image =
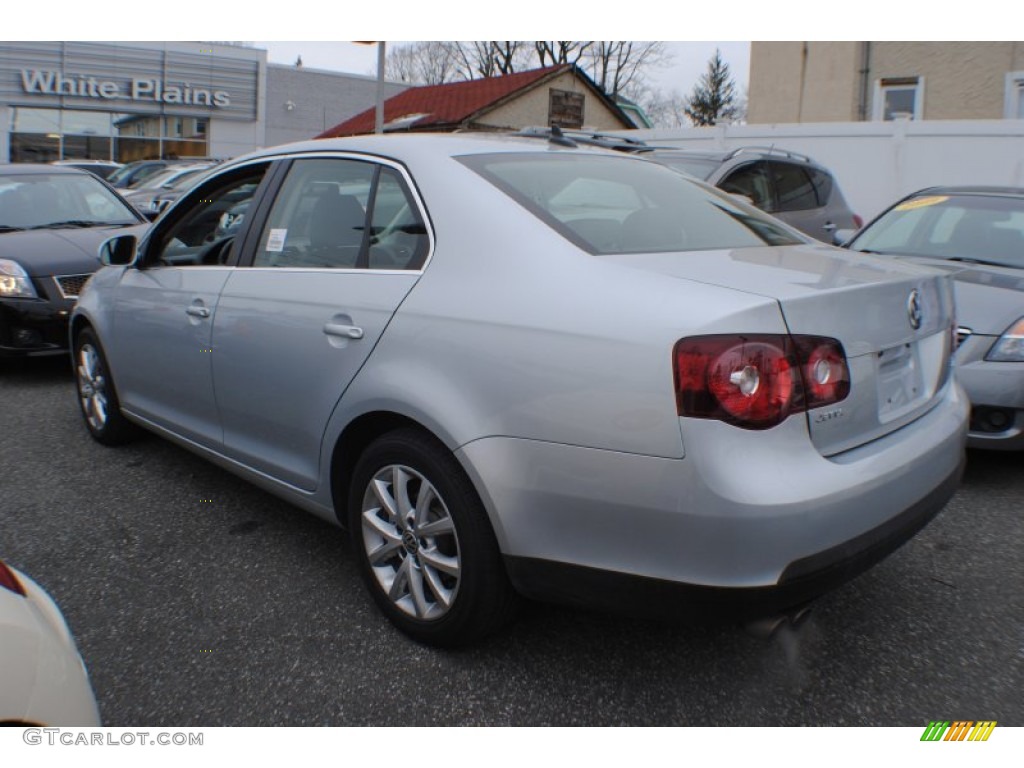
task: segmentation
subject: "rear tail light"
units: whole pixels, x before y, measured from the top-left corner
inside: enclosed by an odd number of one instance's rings
[[[862,228],[864,224],[864,220],[861,216],[857,214],[853,214],[853,221],[856,229]]]
[[[850,388],[850,377],[843,347],[837,340],[825,337],[754,334],[701,336],[679,340],[673,350],[678,414],[684,416],[721,420],[747,429],[767,429],[784,421],[789,415],[838,402],[846,398]]]
[[[27,595],[23,587],[12,570],[5,565],[1,560],[0,562],[0,587],[5,588],[21,596]]]

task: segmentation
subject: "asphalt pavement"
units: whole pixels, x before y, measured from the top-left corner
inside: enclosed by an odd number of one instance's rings
[[[94,443],[81,423],[69,364],[59,359],[0,365],[0,557],[41,583],[62,607],[88,666],[106,726],[428,725],[925,726],[931,720],[996,720],[1001,725],[1024,725],[1024,454],[971,452],[963,486],[945,510],[917,537],[868,573],[819,600],[802,628],[760,639],[735,626],[671,626],[530,603],[507,631],[468,651],[444,652],[419,646],[395,631],[375,609],[360,581],[343,533],[155,436],[115,450]]]

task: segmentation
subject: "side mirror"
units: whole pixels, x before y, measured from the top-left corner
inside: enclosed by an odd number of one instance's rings
[[[106,266],[127,266],[133,264],[136,257],[138,242],[134,235],[120,235],[105,240],[100,246],[98,252],[100,262]]]
[[[832,234],[832,244],[841,247],[846,245],[853,237],[856,233],[857,230],[851,229],[837,229]]]

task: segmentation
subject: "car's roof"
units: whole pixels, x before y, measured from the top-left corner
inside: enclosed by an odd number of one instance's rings
[[[233,165],[240,162],[292,153],[326,152],[337,151],[363,152],[398,159],[411,159],[421,155],[435,156],[441,153],[452,157],[473,154],[528,152],[545,153],[553,151],[595,154],[605,156],[630,157],[625,154],[606,149],[586,146],[566,147],[548,142],[540,142],[535,138],[527,138],[495,133],[468,132],[464,133],[406,133],[317,139],[287,144],[260,150],[235,158],[225,165]]]
[[[999,196],[1024,197],[1024,187],[978,186],[937,186],[919,190],[908,196],[913,197],[927,195],[947,195],[951,196],[958,195]]]
[[[86,158],[82,159],[69,159],[54,161],[49,164],[54,165],[93,165],[116,166],[120,166],[121,164],[114,161],[102,159],[91,159]]]
[[[60,165],[29,163],[9,163],[5,164],[0,164],[0,175],[4,176],[19,175],[51,175],[55,174],[82,175],[92,176],[87,171],[68,165]]]

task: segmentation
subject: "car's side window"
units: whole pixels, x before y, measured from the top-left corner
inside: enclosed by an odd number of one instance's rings
[[[767,212],[771,212],[775,210],[771,183],[764,163],[757,162],[744,165],[734,171],[718,184],[719,188],[728,193],[741,195],[751,200],[756,207]]]
[[[400,174],[394,169],[383,167],[376,186],[372,214],[371,235],[366,266],[371,269],[417,269],[423,265],[429,249],[429,240],[424,222]]]
[[[145,256],[146,266],[218,266],[228,262],[236,245],[234,241],[244,219],[244,213],[269,167],[270,163],[260,163],[225,173],[207,181],[191,193],[174,211],[173,218],[166,227],[157,230]]]
[[[834,183],[832,176],[828,173],[818,169],[812,168],[807,169],[816,193],[819,207],[828,205],[831,196]]]
[[[399,173],[392,168],[361,160],[341,158],[309,158],[295,161],[272,206],[258,242],[253,266],[260,267],[334,269],[413,269],[422,265],[429,246],[425,225]]]
[[[272,207],[257,246],[254,267],[322,268],[357,268],[366,235],[367,210],[377,170],[376,164],[357,160],[322,158],[310,158],[295,161]]]
[[[803,168],[791,164],[774,162],[769,164],[773,173],[779,211],[796,211],[813,209],[818,206],[818,199],[810,178]]]

